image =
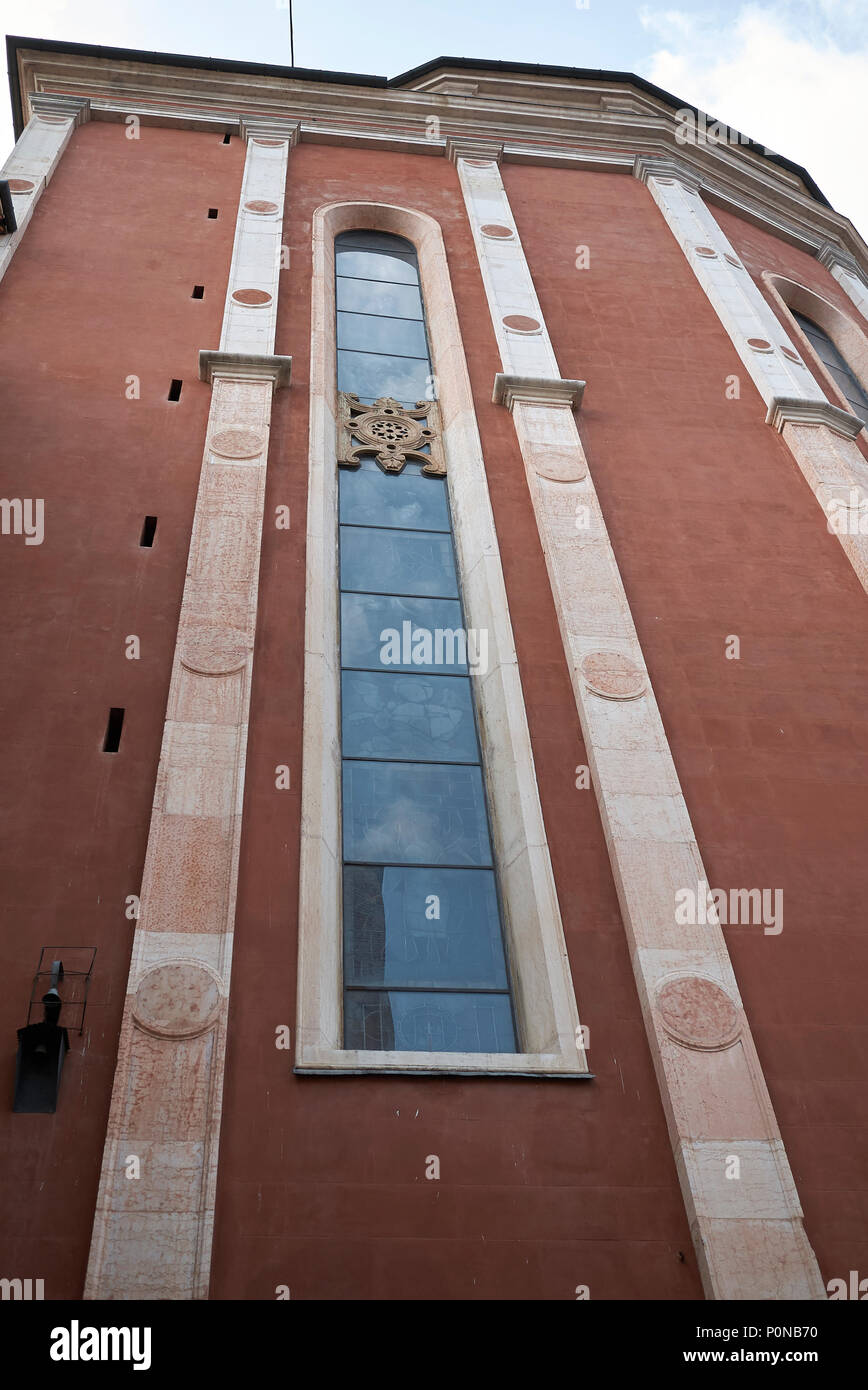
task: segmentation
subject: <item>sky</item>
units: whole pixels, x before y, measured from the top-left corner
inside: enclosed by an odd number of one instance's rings
[[[670,6],[622,0],[393,0],[293,0],[295,58],[298,66],[393,76],[441,55],[615,69],[637,73],[806,168],[835,208],[850,217],[868,240],[868,186],[865,135],[868,112],[868,0],[717,0],[687,0]],[[289,0],[69,0],[1,0],[0,13],[6,34],[281,64],[289,64]],[[0,94],[0,161],[13,144],[8,94]]]

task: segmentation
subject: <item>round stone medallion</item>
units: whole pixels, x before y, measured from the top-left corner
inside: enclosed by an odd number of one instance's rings
[[[253,141],[254,144],[265,147],[278,147],[286,142],[280,140],[257,137]]]
[[[167,1038],[191,1037],[203,1032],[214,1022],[220,1006],[220,992],[217,980],[204,966],[191,962],[174,962],[158,965],[147,971],[139,984],[134,998],[133,1011],[137,1023],[148,1032]]]
[[[697,246],[695,249],[697,255],[703,258],[717,258],[717,253],[712,247],[704,246]]]
[[[529,316],[518,314],[512,314],[504,317],[502,321],[505,327],[511,331],[523,333],[535,333],[541,331],[541,325],[537,320]]]
[[[582,674],[590,690],[604,698],[619,700],[634,699],[644,693],[646,686],[646,674],[627,656],[617,652],[600,651],[587,654],[583,659],[581,665]]]
[[[250,645],[245,634],[235,628],[201,623],[190,625],[181,636],[180,659],[186,669],[207,676],[226,675],[238,670],[246,663]]]
[[[787,345],[781,345],[780,349],[782,353],[788,360],[801,365],[801,360],[797,353]]]
[[[741,268],[741,263],[735,256],[729,253],[724,253],[726,261],[731,265],[738,268]]]
[[[763,338],[747,338],[747,343],[754,351],[763,352],[772,352],[772,344]]]
[[[238,427],[217,431],[210,440],[210,449],[222,457],[233,459],[243,459],[257,456],[262,452],[265,442],[264,436],[260,431]]]
[[[11,193],[26,194],[32,192],[35,186],[32,180],[18,178],[9,178],[8,183],[9,189]]]
[[[578,450],[549,447],[540,456],[538,461],[534,461],[534,471],[540,476],[554,482],[565,483],[581,481],[587,475],[587,469],[583,462],[582,456]]]
[[[279,206],[275,203],[267,200],[259,199],[254,199],[244,203],[244,210],[250,213],[265,215],[277,212]]]
[[[513,230],[506,225],[489,223],[481,226],[481,231],[486,237],[494,239],[513,239]]]
[[[471,158],[464,161],[467,165],[477,168],[490,168],[493,162],[492,160],[474,159]]]
[[[697,975],[682,975],[664,980],[656,990],[656,1003],[664,1028],[674,1040],[686,1047],[704,1050],[719,1050],[730,1046],[736,1039],[741,1029],[740,1011],[725,990],[713,980]]]
[[[233,292],[232,297],[233,301],[247,307],[262,307],[271,303],[273,296],[264,290],[253,288],[240,288]]]
[[[71,117],[52,115],[42,115],[40,114],[38,118],[40,123],[55,124],[65,124]]]

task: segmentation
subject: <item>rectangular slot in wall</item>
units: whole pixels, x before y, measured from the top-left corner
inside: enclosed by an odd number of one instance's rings
[[[182,381],[178,379],[172,379],[167,399],[170,401],[175,402],[179,401],[182,387]]]
[[[207,214],[208,219],[215,220],[218,216],[218,208],[209,208]]]
[[[191,296],[192,299],[201,300],[204,298],[204,286],[200,285],[194,285]]]
[[[142,547],[149,548],[153,546],[157,523],[157,517],[153,516],[145,516],[139,544]]]
[[[123,708],[111,707],[109,714],[103,746],[103,751],[113,753],[118,752],[125,712]]]
[[[223,144],[226,145],[230,144],[231,137],[229,133],[226,133],[223,138]]]

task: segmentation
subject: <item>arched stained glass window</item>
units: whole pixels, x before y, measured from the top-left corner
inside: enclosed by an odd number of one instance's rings
[[[864,421],[868,423],[868,395],[847,362],[826,332],[810,319],[791,309],[794,318],[811,343],[812,347],[838,386],[856,415]]]
[[[343,454],[339,471],[344,974],[344,1048],[370,1050],[515,1053],[517,1044],[470,671],[479,662],[482,643],[465,629],[447,486],[437,455],[436,433],[426,415],[432,379],[415,249],[401,237],[355,230],[335,238],[338,382],[343,416],[371,447]]]

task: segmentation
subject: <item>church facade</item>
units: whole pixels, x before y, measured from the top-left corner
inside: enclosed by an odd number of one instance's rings
[[[631,74],[442,58],[390,79],[15,38],[7,40],[17,143],[0,176],[4,631],[3,1029],[4,1281],[31,1281],[45,1299],[809,1300],[857,1296],[868,1275],[868,933],[868,719],[868,246],[802,169]]]

